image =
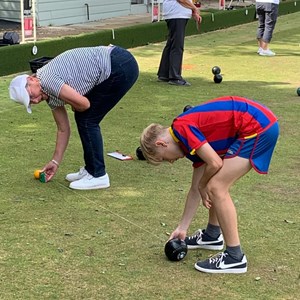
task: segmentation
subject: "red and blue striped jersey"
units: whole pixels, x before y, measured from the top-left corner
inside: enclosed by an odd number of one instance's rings
[[[203,162],[194,152],[207,142],[220,156],[224,156],[232,143],[236,140],[242,138],[251,138],[263,132],[273,125],[277,121],[277,117],[265,106],[259,103],[242,97],[234,96],[226,96],[217,98],[194,107],[183,113],[173,120],[170,131],[175,141],[179,143],[187,158],[194,162],[194,166],[197,166],[197,162]]]

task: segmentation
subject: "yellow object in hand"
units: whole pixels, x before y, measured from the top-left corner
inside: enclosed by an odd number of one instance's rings
[[[40,179],[41,170],[35,170],[34,173],[34,178],[36,179]]]

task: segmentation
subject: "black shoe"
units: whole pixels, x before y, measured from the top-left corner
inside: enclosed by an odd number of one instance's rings
[[[169,78],[163,77],[158,76],[158,81],[161,82],[169,82]]]
[[[184,86],[190,86],[192,85],[188,82],[184,80],[169,80],[169,82],[167,82],[171,85]]]
[[[222,250],[224,246],[224,244],[223,235],[221,234],[215,239],[210,238],[209,236],[205,234],[205,230],[199,229],[191,236],[185,238],[185,241],[187,245],[188,249],[197,249],[218,250]]]
[[[246,273],[247,271],[247,260],[245,255],[244,254],[241,260],[237,260],[233,258],[229,255],[227,251],[226,251],[219,253],[212,257],[206,260],[197,262],[194,267],[199,271],[209,273]]]

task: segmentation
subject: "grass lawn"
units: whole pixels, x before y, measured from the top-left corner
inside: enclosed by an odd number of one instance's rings
[[[193,267],[196,260],[213,255],[212,251],[199,250],[189,251],[185,259],[177,263],[170,262],[165,258],[163,249],[169,233],[175,228],[181,216],[192,173],[191,163],[186,158],[173,164],[154,167],[136,159],[124,162],[108,157],[106,162],[112,185],[108,190],[84,191],[70,190],[64,178],[67,173],[75,171],[83,164],[81,146],[71,111],[70,116],[73,131],[64,160],[56,177],[49,184],[41,183],[33,178],[33,171],[44,166],[52,157],[56,134],[56,128],[49,109],[45,103],[33,107],[33,115],[27,114],[25,108],[9,100],[7,89],[12,76],[2,77],[0,83],[1,99],[0,123],[1,129],[0,142],[1,146],[0,217],[1,230],[0,241],[0,299],[190,299],[299,299],[300,277],[299,245],[300,241],[299,189],[300,185],[299,162],[300,135],[299,130],[300,98],[295,91],[300,85],[300,12],[279,17],[270,48],[278,54],[274,57],[261,57],[256,54],[257,47],[255,38],[256,22],[210,33],[186,38],[183,71],[183,76],[192,83],[192,87],[179,87],[156,82],[156,74],[164,42],[131,50],[140,64],[140,76],[135,86],[105,119],[102,124],[106,152],[119,150],[134,157],[141,131],[150,123],[157,122],[167,126],[186,104],[194,105],[222,95],[239,95],[258,100],[273,110],[279,119],[281,132],[268,176],[260,175],[252,171],[232,188],[232,196],[237,208],[241,243],[249,261],[248,272],[242,275],[211,275],[198,272]],[[201,206],[190,228],[190,233],[207,224],[207,210]],[[215,64],[222,68],[223,82],[218,84],[213,83],[211,69]]]

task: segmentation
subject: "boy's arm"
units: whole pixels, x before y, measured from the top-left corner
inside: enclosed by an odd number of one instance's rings
[[[171,235],[169,239],[178,238],[184,240],[186,236],[187,231],[200,203],[201,199],[201,197],[199,189],[199,184],[204,172],[204,165],[198,168],[194,168],[193,172],[192,183],[189,191],[187,197],[183,214],[180,223]]]
[[[223,161],[220,157],[208,143],[206,143],[198,149],[196,151],[197,155],[206,163],[204,172],[199,183],[199,187],[200,189],[205,188],[209,180],[221,169],[223,165]]]
[[[207,184],[212,177],[221,169],[223,165],[223,161],[210,145],[207,143],[196,150],[197,155],[205,162],[203,175],[200,180],[198,188],[201,195],[202,201],[204,206],[209,209],[211,206],[211,202],[207,193],[207,189],[206,188]]]

